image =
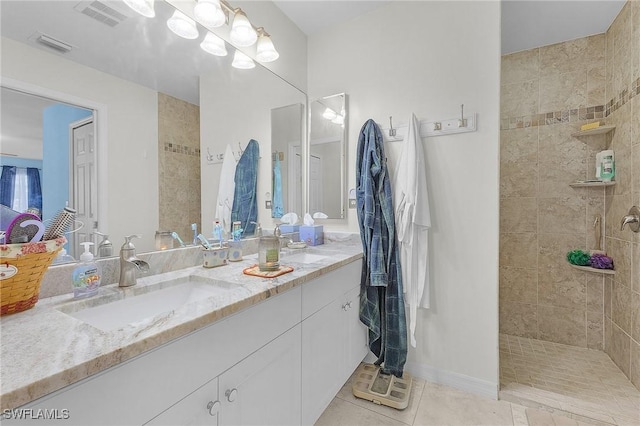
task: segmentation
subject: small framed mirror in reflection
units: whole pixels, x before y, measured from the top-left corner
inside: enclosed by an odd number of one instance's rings
[[[347,116],[347,94],[341,93],[314,100],[310,105],[310,117],[309,121],[310,129],[308,165],[309,205],[308,211],[312,214],[323,213],[330,219],[341,219],[345,218],[346,193],[346,146]]]

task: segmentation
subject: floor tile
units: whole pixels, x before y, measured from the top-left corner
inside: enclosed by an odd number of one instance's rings
[[[317,426],[370,426],[374,425],[387,426],[405,426],[405,424],[396,420],[350,403],[339,398],[334,398],[330,404],[315,424]]]

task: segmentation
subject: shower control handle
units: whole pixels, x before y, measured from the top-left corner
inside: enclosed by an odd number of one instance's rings
[[[630,230],[636,233],[640,232],[640,209],[636,206],[632,206],[630,210],[628,215],[624,216],[621,221],[621,230],[622,232],[628,223]]]

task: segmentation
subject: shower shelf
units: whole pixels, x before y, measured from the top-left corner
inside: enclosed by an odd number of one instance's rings
[[[607,269],[600,269],[594,268],[587,266],[580,266],[569,263],[570,266],[576,269],[583,271],[592,273],[596,273],[608,275],[615,275],[615,270]]]
[[[596,128],[592,129],[583,131],[579,131],[571,134],[572,137],[588,136],[592,135],[605,134],[615,129],[616,126],[610,125],[606,125]]]
[[[600,181],[596,182],[585,181],[585,182],[578,181],[576,182],[571,183],[568,185],[575,188],[588,187],[606,187],[615,185],[617,183],[614,181],[604,182]]]

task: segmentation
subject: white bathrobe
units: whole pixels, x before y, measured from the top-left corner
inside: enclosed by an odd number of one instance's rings
[[[409,307],[409,329],[411,346],[416,347],[415,333],[417,312],[417,307],[430,308],[429,287],[428,231],[431,225],[426,176],[426,166],[421,138],[419,134],[420,124],[413,113],[396,168],[396,176],[392,183],[396,231],[400,247],[400,254],[405,302]]]
[[[231,212],[234,200],[235,184],[234,178],[235,178],[236,161],[230,145],[227,145],[224,156],[220,178],[216,206],[216,211],[215,215],[222,225],[225,232],[228,233],[231,231]]]

